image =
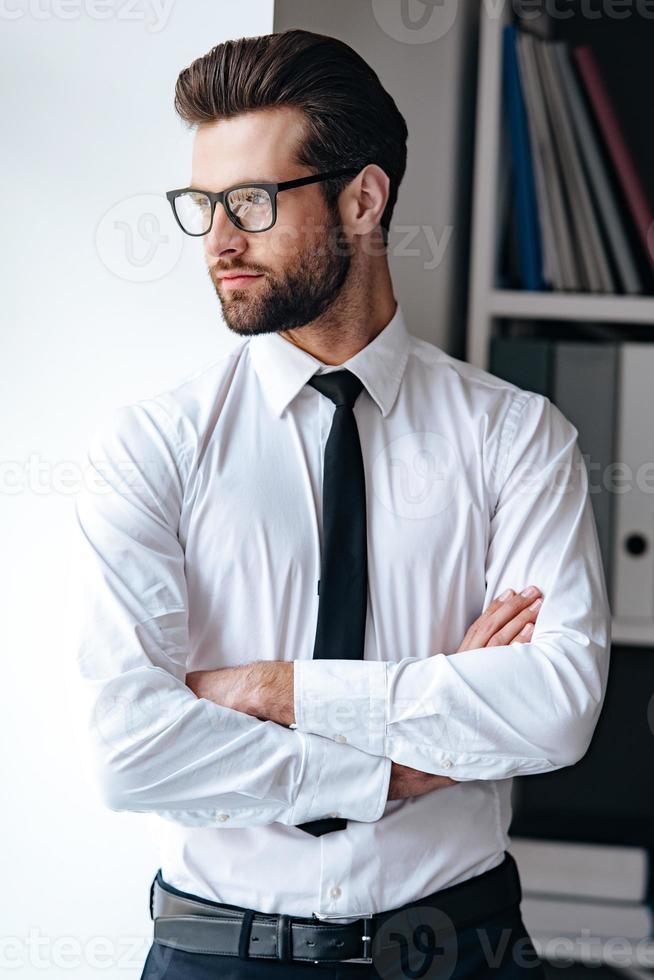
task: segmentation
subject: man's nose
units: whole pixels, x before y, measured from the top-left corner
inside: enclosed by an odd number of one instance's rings
[[[247,233],[238,228],[229,218],[222,203],[218,202],[215,208],[211,230],[205,235],[205,248],[208,255],[216,258],[226,252],[240,254],[248,247],[248,237]]]

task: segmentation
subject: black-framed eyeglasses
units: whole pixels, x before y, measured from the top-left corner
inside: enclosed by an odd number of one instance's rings
[[[277,216],[276,195],[281,191],[337,177],[357,174],[360,168],[346,168],[281,182],[253,182],[234,185],[220,192],[211,192],[190,187],[167,191],[166,197],[170,203],[177,223],[183,232],[194,237],[206,235],[211,230],[216,203],[222,203],[229,218],[236,227],[247,232],[262,232],[270,229],[275,223]]]

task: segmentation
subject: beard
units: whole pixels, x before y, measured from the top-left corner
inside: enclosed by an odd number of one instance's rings
[[[354,249],[348,244],[337,208],[329,212],[331,221],[322,242],[317,246],[315,241],[303,252],[295,255],[292,265],[280,276],[272,277],[264,272],[265,279],[257,285],[231,290],[223,296],[220,291],[219,281],[210,269],[209,274],[221,304],[225,321],[232,332],[245,336],[279,332],[301,327],[318,319],[333,303],[342,289],[349,275]]]

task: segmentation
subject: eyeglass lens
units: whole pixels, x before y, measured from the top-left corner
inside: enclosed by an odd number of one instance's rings
[[[225,199],[225,207],[236,217],[243,229],[254,231],[264,229],[272,224],[272,201],[267,189],[254,187],[236,188],[229,192]],[[175,210],[180,223],[186,232],[195,235],[204,234],[209,230],[211,218],[211,202],[203,192],[187,191],[175,197]]]

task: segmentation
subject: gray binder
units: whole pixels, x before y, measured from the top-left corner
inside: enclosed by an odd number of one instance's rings
[[[612,553],[613,495],[609,479],[611,472],[610,467],[615,458],[614,441],[618,354],[619,345],[615,343],[584,343],[561,341],[554,344],[554,378],[552,400],[578,431],[579,447],[587,466],[590,497],[595,517],[602,557],[608,595],[612,595],[613,560]]]
[[[612,583],[614,579],[613,541],[614,499],[608,480],[615,457],[614,439],[617,407],[618,355],[620,345],[613,343],[554,341],[544,338],[512,338],[492,337],[490,349],[490,372],[526,390],[546,395],[578,430],[579,447],[587,467],[590,497],[596,523],[608,595],[612,600]]]
[[[616,458],[624,467],[624,475],[618,485],[626,491],[615,493],[615,560],[614,617],[640,625],[654,625],[654,345],[650,342],[624,342],[620,349],[619,382]]]

